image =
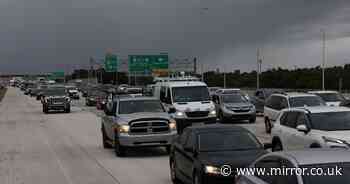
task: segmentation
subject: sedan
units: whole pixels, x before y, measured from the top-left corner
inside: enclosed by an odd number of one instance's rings
[[[184,183],[217,183],[233,183],[235,178],[235,173],[223,173],[222,170],[228,167],[233,171],[234,168],[249,166],[253,161],[262,155],[268,153],[265,149],[270,148],[270,144],[262,145],[254,135],[244,128],[232,125],[213,124],[211,125],[195,126],[189,127],[184,130],[183,134],[176,138],[173,143],[170,152],[170,172],[173,183],[183,182]]]

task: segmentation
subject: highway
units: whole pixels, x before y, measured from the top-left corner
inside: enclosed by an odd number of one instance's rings
[[[106,150],[102,148],[102,143],[100,129],[100,117],[101,113],[96,112],[95,107],[83,107],[83,99],[73,103],[72,113],[68,114],[64,113],[56,113],[44,114],[41,107],[41,103],[33,98],[23,95],[19,89],[10,87],[0,106],[0,184],[7,184],[125,184],[134,184],[138,183],[147,184],[170,184],[168,157],[165,150],[153,148],[131,150],[126,158],[117,158],[112,150]],[[269,141],[270,137],[264,133],[264,125],[261,117],[259,117],[256,124],[240,124],[253,132],[264,142]]]

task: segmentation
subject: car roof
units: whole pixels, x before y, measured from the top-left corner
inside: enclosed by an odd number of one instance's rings
[[[291,159],[298,163],[298,165],[307,165],[320,164],[335,163],[339,163],[350,162],[350,158],[349,155],[350,151],[347,149],[335,149],[337,148],[327,149],[323,148],[323,149],[312,148],[312,149],[299,150],[295,151],[290,151],[276,152],[270,153],[265,156],[270,156],[272,155],[284,157]]]
[[[192,130],[192,131],[197,133],[206,132],[214,132],[226,130],[241,132],[249,132],[248,130],[243,127],[232,125],[228,125],[216,123],[217,124],[201,125],[196,125],[188,127],[187,128]]]
[[[319,113],[336,112],[350,112],[350,108],[346,107],[338,106],[314,106],[312,107],[307,106],[303,107],[298,107],[294,108],[286,109],[284,111],[301,110],[307,111],[313,113]]]
[[[314,94],[307,93],[297,92],[287,92],[283,93],[275,93],[270,96],[286,96],[291,98],[296,97],[300,97],[313,96],[317,96]]]
[[[169,87],[183,87],[198,86],[206,86],[204,87],[208,86],[204,83],[199,81],[174,81],[170,82],[166,82]]]
[[[160,100],[154,97],[150,97],[138,96],[140,97],[136,96],[135,97],[129,96],[128,97],[126,96],[124,97],[119,98],[119,101],[138,101],[153,100],[158,100],[158,101]]]
[[[322,94],[335,93],[339,93],[336,91],[310,91],[307,93],[316,94]]]

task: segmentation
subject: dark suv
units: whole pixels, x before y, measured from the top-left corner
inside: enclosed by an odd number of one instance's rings
[[[47,113],[51,110],[62,110],[67,113],[70,113],[71,108],[70,104],[71,100],[67,94],[65,90],[65,88],[49,88],[45,90],[44,89],[41,100],[44,114],[45,113]]]

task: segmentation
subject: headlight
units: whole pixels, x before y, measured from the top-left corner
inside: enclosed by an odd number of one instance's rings
[[[169,122],[169,128],[172,130],[176,130],[176,121],[173,119],[172,118]]]
[[[325,142],[331,147],[350,147],[349,143],[346,142],[346,141],[339,139],[328,137],[322,136],[324,137],[322,137]]]
[[[206,172],[204,173],[217,175],[221,174],[221,169],[217,167],[213,166],[205,166],[204,171]]]
[[[123,125],[119,126],[118,130],[120,134],[121,133],[128,133],[130,128],[129,125]]]
[[[212,115],[216,115],[216,110],[214,109],[215,110],[211,110],[209,114]]]
[[[184,112],[178,111],[174,114],[179,117],[183,117],[184,116]]]

